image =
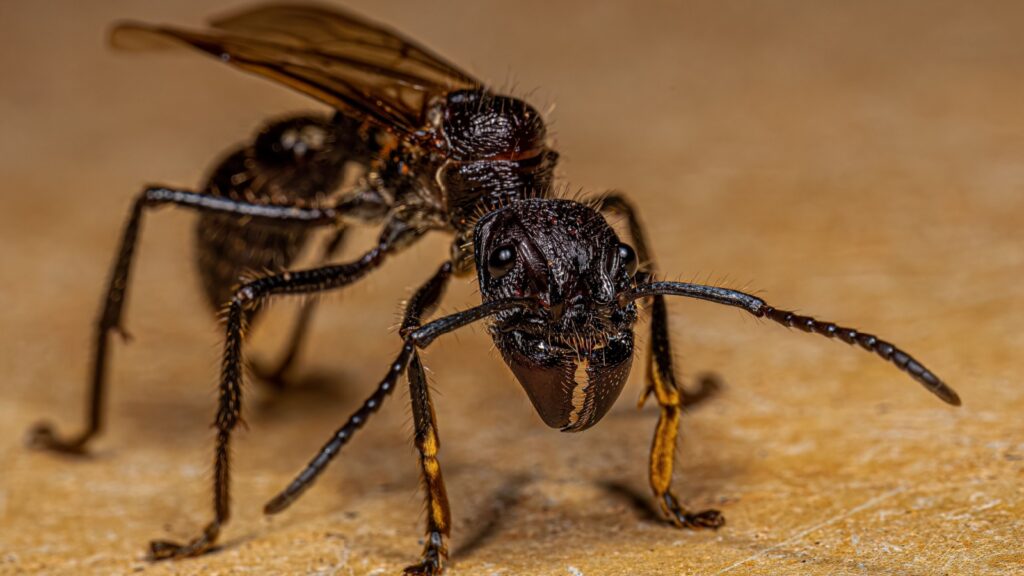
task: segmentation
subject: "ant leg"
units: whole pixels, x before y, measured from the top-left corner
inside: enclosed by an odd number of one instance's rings
[[[676,527],[700,528],[717,528],[725,524],[725,518],[715,509],[692,512],[683,507],[671,490],[671,486],[681,412],[684,405],[683,395],[675,379],[671,358],[666,305],[663,297],[655,296],[652,303],[652,316],[651,343],[648,355],[648,391],[652,390],[660,408],[660,413],[651,449],[649,468],[650,485],[662,511]]]
[[[408,373],[415,431],[415,443],[420,456],[420,464],[426,497],[427,517],[427,536],[420,563],[406,567],[404,573],[410,575],[432,575],[441,574],[447,564],[448,554],[447,540],[450,535],[451,515],[445,487],[437,455],[440,448],[440,442],[437,430],[436,417],[429,394],[429,389],[423,367],[418,354],[414,353],[408,369]]]
[[[250,368],[257,378],[279,391],[284,389],[287,383],[286,376],[294,365],[308,332],[311,321],[317,305],[317,300],[310,299],[303,303],[297,317],[284,352],[275,367],[269,368],[258,362],[252,362]],[[326,265],[337,253],[343,241],[347,228],[339,228],[331,236],[325,246],[320,259],[320,265]]]
[[[225,343],[219,397],[219,405],[214,425],[218,432],[215,453],[214,502],[214,518],[204,529],[201,535],[184,544],[159,540],[150,543],[150,558],[156,560],[200,555],[211,548],[219,535],[220,529],[229,519],[230,447],[231,433],[239,421],[241,414],[241,390],[243,374],[242,345],[247,313],[256,310],[265,299],[273,295],[318,293],[342,287],[360,279],[372,270],[378,268],[387,254],[421,236],[422,231],[406,228],[401,222],[389,222],[375,247],[353,262],[265,276],[241,285],[228,305]]]
[[[651,340],[647,361],[647,384],[637,404],[642,407],[647,397],[653,394],[659,405],[660,413],[650,452],[649,469],[650,486],[663,513],[671,523],[678,527],[699,528],[719,528],[726,521],[719,511],[711,509],[693,512],[681,505],[671,489],[681,411],[685,405],[695,403],[699,398],[686,399],[676,380],[673,368],[668,326],[667,310],[663,295],[654,295],[651,299]],[[642,226],[631,204],[622,195],[612,194],[603,199],[601,209],[621,213],[627,218],[633,243],[644,273],[651,276],[654,272],[654,266],[645,240]],[[708,388],[707,383],[702,383],[701,392]]]
[[[414,353],[408,368],[408,375],[415,433],[415,444],[419,453],[421,470],[426,497],[427,519],[426,542],[420,563],[406,567],[404,574],[431,575],[442,574],[448,559],[447,539],[450,535],[451,518],[449,505],[438,458],[440,443],[435,413],[429,394],[429,387],[418,353]],[[422,317],[435,307],[452,272],[453,267],[450,262],[443,265],[434,277],[418,291],[410,302],[401,330],[403,337],[420,327]]]
[[[102,429],[108,349],[111,334],[116,332],[127,339],[128,335],[122,325],[122,313],[136,245],[141,226],[143,213],[147,209],[169,204],[206,211],[227,213],[314,225],[323,225],[336,222],[338,216],[334,209],[303,208],[284,205],[257,205],[190,191],[149,186],[136,198],[122,235],[117,258],[111,271],[104,303],[96,325],[86,427],[82,432],[67,438],[58,436],[49,422],[37,423],[30,431],[28,442],[30,447],[69,453],[82,453],[87,442]]]

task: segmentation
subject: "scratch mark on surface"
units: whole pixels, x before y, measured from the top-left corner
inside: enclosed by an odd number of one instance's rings
[[[753,560],[792,543],[815,531],[839,522],[864,510],[871,508],[905,490],[901,487],[883,493],[847,511],[802,530],[785,540],[758,552],[715,573],[715,576],[719,576]]]

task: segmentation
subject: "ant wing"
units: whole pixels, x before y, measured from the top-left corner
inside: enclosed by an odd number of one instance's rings
[[[423,110],[431,99],[457,89],[466,89],[481,86],[478,81],[431,51],[389,29],[339,9],[307,5],[270,4],[214,20],[211,32],[196,32],[177,28],[134,23],[121,23],[112,30],[111,41],[116,48],[132,50],[160,48],[169,44],[184,44],[205,52],[241,70],[269,78],[323,102],[346,114],[410,136],[424,126]]]

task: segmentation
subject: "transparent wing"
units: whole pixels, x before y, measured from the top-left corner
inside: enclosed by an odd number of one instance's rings
[[[111,36],[114,47],[128,50],[153,49],[175,44],[189,46],[207,53],[239,69],[271,79],[315,98],[347,114],[374,122],[380,126],[410,134],[422,127],[422,112],[430,98],[454,90],[480,86],[479,82],[436,54],[391,30],[339,9],[308,5],[266,5],[212,21],[208,33],[170,27],[125,22],[115,27]]]

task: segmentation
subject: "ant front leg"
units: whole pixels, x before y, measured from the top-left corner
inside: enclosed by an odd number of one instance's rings
[[[648,389],[640,400],[641,406],[646,395],[652,391],[660,406],[660,413],[650,453],[650,485],[662,511],[673,524],[679,527],[696,528],[718,528],[726,522],[718,510],[710,509],[693,513],[681,505],[671,490],[671,486],[681,412],[684,404],[683,396],[676,382],[671,361],[671,352],[668,334],[667,309],[664,298],[655,296],[652,300],[652,324],[650,349],[648,355]]]
[[[427,534],[421,562],[406,568],[404,573],[410,575],[434,575],[441,574],[448,560],[447,540],[450,535],[450,509],[437,455],[440,448],[440,442],[437,430],[436,417],[430,397],[425,373],[418,354],[414,353],[408,369],[408,373],[415,431],[415,444],[420,456],[420,463],[426,499],[427,517]]]
[[[662,512],[671,523],[678,527],[695,528],[718,528],[726,522],[719,511],[712,509],[694,512],[683,507],[671,490],[679,426],[683,407],[697,400],[687,401],[676,381],[672,363],[672,357],[668,326],[667,308],[663,296],[656,295],[651,298],[651,340],[648,354],[647,383],[638,403],[641,408],[647,397],[653,394],[659,404],[660,414],[652,444],[649,463],[649,475],[650,485]],[[628,222],[630,232],[643,274],[650,277],[654,272],[654,265],[647,246],[642,226],[631,204],[622,195],[612,194],[602,199],[601,209],[617,212],[625,216]],[[702,390],[708,394],[712,380],[708,380]]]
[[[215,542],[222,527],[229,519],[230,449],[231,434],[240,419],[243,370],[242,342],[247,312],[257,309],[268,296],[284,294],[311,294],[339,288],[358,280],[380,265],[386,255],[397,246],[403,245],[419,237],[420,232],[401,228],[400,223],[387,226],[377,245],[354,262],[266,276],[246,283],[239,287],[228,306],[225,345],[219,394],[219,406],[215,422],[217,433],[215,456],[214,495],[214,518],[204,529],[201,535],[184,544],[165,541],[153,541],[150,546],[151,558],[156,560],[199,555],[209,550]]]
[[[414,351],[407,371],[415,432],[415,444],[420,456],[420,464],[426,498],[427,520],[427,534],[421,562],[405,568],[405,574],[430,575],[441,574],[448,560],[447,540],[450,534],[451,517],[449,504],[437,456],[440,448],[435,412],[430,397],[426,376],[418,353]],[[452,273],[452,263],[446,263],[427,284],[418,290],[409,304],[400,333],[405,338],[421,326],[422,317],[435,308]]]
[[[149,209],[168,204],[202,211],[223,213],[317,226],[337,222],[337,212],[332,209],[305,208],[287,205],[259,205],[190,191],[160,187],[149,187],[136,198],[123,232],[118,254],[110,274],[106,296],[96,325],[86,426],[82,432],[66,438],[57,435],[52,425],[45,422],[37,424],[30,432],[28,442],[31,447],[69,453],[82,453],[88,441],[102,429],[108,352],[111,335],[116,332],[127,338],[127,333],[122,326],[122,314],[135,250],[144,212]]]

